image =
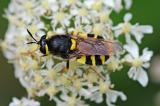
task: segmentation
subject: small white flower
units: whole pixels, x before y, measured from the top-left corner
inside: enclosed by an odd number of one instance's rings
[[[71,16],[68,14],[62,11],[61,12],[55,13],[56,14],[52,17],[52,21],[53,29],[54,31],[59,23],[63,29],[64,28],[66,27],[64,26],[69,26],[70,22],[69,19],[70,21]]]
[[[124,4],[122,4],[123,0],[104,0],[104,4],[109,7],[113,8],[116,12],[120,12],[123,8],[124,7],[126,8],[124,9],[130,9],[130,8],[132,4],[132,0],[124,0],[125,6],[122,5]]]
[[[40,106],[40,103],[39,102],[32,99],[24,98],[23,98],[20,100],[14,97],[13,100],[9,105],[10,106]]]
[[[89,105],[85,104],[85,102],[80,100],[80,98],[76,98],[75,96],[68,96],[67,94],[63,94],[60,96],[61,100],[60,100],[56,98],[53,99],[55,100],[57,104],[55,105],[60,106],[87,106]]]
[[[116,106],[113,104],[117,101],[118,97],[122,98],[120,99],[124,101],[127,99],[126,95],[122,92],[114,90],[108,89],[109,90],[105,92],[107,93],[104,93],[99,92],[98,88],[96,92],[93,92],[92,97],[90,97],[91,101],[95,101],[97,103],[101,103],[102,102],[104,98],[103,99],[103,94],[105,94],[106,98],[106,100],[105,100],[107,105],[110,106]]]
[[[139,53],[139,49],[136,43],[132,41],[131,42],[124,46],[124,47],[129,54],[128,53],[125,57],[125,61],[131,64],[131,68],[129,70],[128,74],[131,79],[136,80],[144,87],[147,86],[148,82],[148,76],[146,71],[144,70],[150,66],[149,62],[153,54],[153,52],[148,50],[148,48],[145,48],[143,51],[142,55],[140,57]]]
[[[119,96],[124,102],[127,98],[126,95],[122,92],[114,90],[112,90],[113,86],[110,81],[109,76],[108,77],[107,75],[106,80],[105,82],[101,81],[99,84],[99,86],[89,86],[89,91],[91,92],[90,99],[91,101],[95,101],[97,103],[101,103],[103,100],[104,99],[103,97],[104,93],[106,97],[106,104],[109,106],[115,106],[114,104],[117,100]]]
[[[146,25],[140,25],[137,23],[133,25],[130,23],[130,22],[132,18],[132,14],[131,13],[127,13],[124,17],[124,23],[121,23],[119,24],[115,27],[113,29],[115,32],[115,36],[117,36],[117,37],[123,34],[125,34],[126,40],[126,42],[130,42],[131,38],[130,36],[133,35],[138,43],[141,43],[141,40],[144,36],[144,34],[149,34],[153,32],[153,30],[152,26]]]

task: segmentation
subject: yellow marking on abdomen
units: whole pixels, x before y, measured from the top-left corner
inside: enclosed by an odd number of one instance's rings
[[[95,56],[93,54],[91,57],[92,65],[95,66],[96,64]]]
[[[76,40],[72,39],[71,40],[71,45],[70,50],[72,50],[76,49]]]
[[[86,64],[94,66],[99,65],[103,65],[105,62],[106,61],[108,60],[109,56],[101,55],[92,55],[88,56],[84,55],[82,56],[78,58],[77,57],[77,62],[84,64]]]
[[[86,63],[86,56],[84,55],[82,56],[81,57],[77,59],[77,62],[84,64]]]
[[[105,57],[106,56],[102,55],[100,57],[102,64],[106,63],[105,62]]]

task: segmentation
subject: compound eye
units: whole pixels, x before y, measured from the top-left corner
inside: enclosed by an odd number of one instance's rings
[[[41,40],[40,45],[42,47],[46,45],[46,43],[45,39],[43,40]]]
[[[44,54],[46,54],[46,50],[44,45],[40,47],[40,51]]]

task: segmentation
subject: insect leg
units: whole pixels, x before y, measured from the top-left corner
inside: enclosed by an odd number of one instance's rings
[[[66,63],[66,66],[64,66],[61,72],[61,74],[68,72],[69,68],[69,58]]]
[[[68,71],[69,68],[69,58],[66,63],[66,67]]]
[[[105,77],[99,72],[96,70],[98,69],[96,69],[91,66],[90,68],[103,80],[105,81]]]
[[[68,35],[69,34],[67,28],[68,30],[67,26],[63,26],[65,27],[65,33]]]

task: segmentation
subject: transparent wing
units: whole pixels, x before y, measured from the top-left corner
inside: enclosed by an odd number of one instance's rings
[[[93,39],[85,39],[80,41],[79,40],[77,47],[78,51],[82,54],[89,55],[112,55],[118,51],[122,50],[121,49],[121,46],[118,42],[114,41],[108,41],[96,39],[97,40]]]

